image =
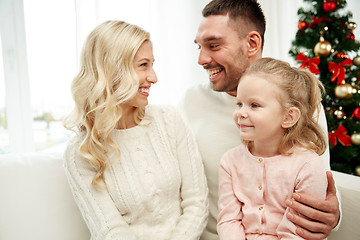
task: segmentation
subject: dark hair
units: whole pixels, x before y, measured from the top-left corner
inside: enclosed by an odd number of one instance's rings
[[[202,11],[203,17],[207,17],[213,15],[225,15],[229,14],[229,19],[235,22],[240,19],[253,23],[255,26],[256,30],[260,35],[262,39],[262,48],[264,44],[264,38],[266,26],[266,20],[260,5],[256,0],[213,0],[207,4]],[[239,28],[242,26],[235,25]]]

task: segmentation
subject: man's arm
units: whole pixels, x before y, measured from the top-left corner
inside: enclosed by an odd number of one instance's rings
[[[285,201],[287,205],[291,208],[302,215],[306,216],[307,218],[299,216],[294,215],[289,213],[287,216],[291,221],[299,226],[296,231],[300,236],[306,239],[313,240],[318,240],[326,238],[332,230],[338,223],[340,216],[339,206],[339,202],[336,193],[336,189],[334,180],[330,171],[327,171],[328,186],[325,200],[321,200],[317,198],[312,197],[308,195],[295,193],[293,195],[293,199]]]

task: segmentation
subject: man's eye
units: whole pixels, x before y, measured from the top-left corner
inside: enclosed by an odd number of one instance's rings
[[[212,44],[211,46],[210,44],[210,49],[213,49],[218,47],[220,45],[218,44]]]

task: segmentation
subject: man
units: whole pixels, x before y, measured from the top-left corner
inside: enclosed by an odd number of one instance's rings
[[[180,104],[180,108],[193,129],[203,160],[208,181],[210,204],[210,212],[208,224],[201,239],[206,240],[217,240],[216,221],[218,214],[217,202],[218,198],[218,172],[221,156],[229,149],[241,144],[240,137],[232,116],[236,103],[235,99],[238,82],[246,68],[262,56],[265,28],[265,19],[260,6],[255,0],[212,0],[203,10],[203,19],[199,26],[195,41],[200,50],[198,62],[209,74],[210,84],[204,84],[188,90]],[[337,198],[335,184],[329,171],[328,174],[328,187],[326,200],[318,199],[309,196],[294,194],[293,198],[286,201],[287,205],[308,218],[291,215],[286,216],[298,226],[297,233],[305,239],[322,239],[326,238],[339,221],[339,203]],[[323,110],[319,121],[326,130],[326,120]],[[329,151],[324,157],[329,166]]]

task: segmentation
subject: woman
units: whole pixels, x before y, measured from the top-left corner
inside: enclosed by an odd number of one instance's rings
[[[69,143],[65,153],[65,171],[76,202],[80,209],[90,231],[92,239],[199,239],[206,224],[208,211],[207,188],[202,162],[193,137],[175,108],[168,106],[147,106],[150,86],[158,81],[152,66],[154,61],[151,41],[147,32],[136,26],[120,21],[108,21],[101,24],[90,33],[83,47],[80,71],[74,79],[72,85],[72,92],[75,103],[75,109],[66,121],[65,127],[76,131],[77,135]]]

